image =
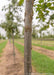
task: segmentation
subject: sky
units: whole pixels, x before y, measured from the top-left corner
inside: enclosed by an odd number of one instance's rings
[[[2,11],[3,6],[8,4],[8,1],[6,0],[0,0],[0,23],[3,21],[5,21],[5,13],[6,12]],[[5,36],[6,36],[6,33],[4,29],[0,28],[0,33]]]

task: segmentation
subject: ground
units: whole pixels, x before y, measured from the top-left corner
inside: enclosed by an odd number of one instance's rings
[[[54,51],[46,49],[36,46],[32,46],[32,49],[42,54],[46,55],[52,59],[54,59]],[[19,44],[23,45],[23,46],[25,45],[21,42],[16,42]]]
[[[15,41],[15,55],[16,53],[15,57],[15,61],[14,63],[13,49],[13,44],[8,41],[5,47],[5,49],[4,47],[1,55],[2,55],[0,58],[0,75],[24,75],[24,54],[23,56],[24,50],[24,44],[23,40],[21,41],[22,40],[17,41],[19,40]],[[48,72],[46,73],[53,73],[52,75],[54,75],[54,55],[54,50],[51,50],[43,48],[39,46],[32,45],[32,74],[33,72],[36,73],[38,72],[39,74],[40,72],[44,73]],[[4,45],[2,42],[6,43],[4,41],[0,41],[0,50],[2,46],[3,47],[2,45]],[[53,41],[52,44],[54,44]],[[34,41],[33,43],[35,43]]]
[[[24,75],[24,58],[19,51],[15,48],[15,55],[16,53],[15,58],[15,65],[14,63],[13,50],[13,45],[8,42],[6,46],[3,50],[2,57],[0,59],[1,63],[0,61],[0,75]],[[35,72],[34,68],[33,71],[34,72]]]
[[[24,68],[24,63],[23,62],[24,60],[23,60],[23,56],[21,56],[20,52],[19,52],[15,49],[15,52],[16,52],[16,57],[15,57],[15,64],[14,64],[14,58],[13,58],[13,47],[12,47],[12,44],[10,45],[9,42],[7,44],[4,50],[4,52],[1,59],[1,63],[0,63],[0,75],[17,75],[17,74],[22,75],[24,73],[24,69],[23,68]],[[10,47],[11,46],[11,47]]]

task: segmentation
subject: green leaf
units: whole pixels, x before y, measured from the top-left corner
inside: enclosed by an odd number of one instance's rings
[[[52,7],[49,7],[49,9],[54,10],[54,6],[50,6]]]
[[[39,4],[40,3],[44,2],[44,0],[39,0]]]
[[[50,16],[50,20],[54,19],[54,14]]]
[[[40,32],[49,28],[49,25],[42,27],[39,32]]]
[[[47,3],[46,2],[42,4],[41,8],[44,12],[45,11],[47,7]]]
[[[24,0],[20,0],[18,4],[20,6],[23,4]]]
[[[47,7],[51,6],[52,3],[47,3]]]

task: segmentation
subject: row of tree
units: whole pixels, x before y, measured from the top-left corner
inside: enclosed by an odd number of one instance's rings
[[[37,34],[37,30],[34,29],[38,26],[39,29],[40,27],[39,33],[41,34],[42,31],[48,29],[50,25],[53,27],[54,27],[54,13],[53,12],[54,8],[54,4],[53,0],[46,0],[48,1],[44,0],[26,0],[25,5],[25,18],[24,23],[25,21],[24,31],[23,29],[24,33],[24,39],[25,37],[24,41],[25,45],[24,43],[24,75],[31,75],[32,70],[31,61],[31,56],[32,42],[32,35],[34,38],[38,36],[36,36]],[[2,23],[1,23],[0,27],[4,28],[7,34],[9,39],[12,38],[13,40],[13,48],[14,62],[15,64],[15,59],[14,44],[14,35],[18,35],[19,33],[19,28],[18,30],[19,26],[22,26],[21,23],[22,20],[20,16],[19,11],[23,12],[21,11],[21,7],[24,3],[24,0],[18,0],[20,1],[16,0],[8,0],[10,1],[9,5],[5,7],[5,5],[3,10],[7,11],[5,15],[6,15],[6,21]],[[32,22],[33,16],[34,13],[33,8],[35,9],[35,13],[37,13],[36,19],[38,19],[38,25],[34,26],[32,26]],[[52,14],[49,13],[52,12]]]
[[[0,34],[0,39],[6,39],[6,37]]]

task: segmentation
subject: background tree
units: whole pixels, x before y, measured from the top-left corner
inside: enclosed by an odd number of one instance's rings
[[[24,25],[23,28],[22,34],[24,37]]]
[[[0,40],[2,37],[0,33],[0,35]]]
[[[48,29],[50,25],[53,27],[54,27],[54,1],[52,0],[37,0],[39,1],[35,1],[34,8],[37,10],[35,10],[37,14],[36,19],[38,19],[38,21],[41,25],[42,26],[40,31],[42,31]],[[49,13],[52,12],[52,14]]]
[[[6,20],[4,24],[3,22],[0,26],[5,29],[5,30],[7,33],[8,38],[11,38],[12,35],[13,43],[13,49],[14,61],[14,65],[15,63],[15,55],[14,42],[14,33],[17,34],[18,34],[18,26],[20,26],[20,23],[18,22],[21,22],[21,17],[20,19],[19,15],[18,11],[19,13],[18,2],[17,0],[9,0],[10,2],[8,6],[4,8],[5,12],[7,9],[7,13],[5,14],[6,16]],[[16,19],[16,23],[15,21]],[[18,9],[18,10],[17,11],[17,9]]]
[[[0,39],[6,39],[6,37],[0,34]]]
[[[38,30],[36,28],[39,26],[37,25],[32,25],[32,37],[34,38],[38,38]]]

